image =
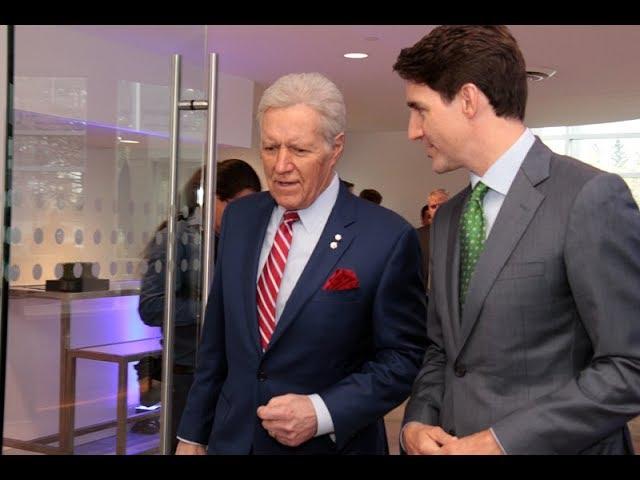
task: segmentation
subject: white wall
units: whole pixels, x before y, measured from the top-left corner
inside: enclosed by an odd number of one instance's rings
[[[409,141],[405,131],[400,132],[348,133],[344,155],[338,166],[338,171],[341,177],[355,184],[354,193],[358,194],[362,189],[371,188],[378,190],[383,196],[382,205],[398,213],[414,226],[420,226],[420,209],[426,202],[428,193],[436,188],[445,188],[452,195],[464,188],[468,182],[468,177],[462,170],[438,176],[431,169],[431,163],[425,153],[421,143]]]
[[[263,190],[267,190],[267,185],[258,149],[259,141],[259,129],[254,115],[252,122],[251,137],[251,141],[247,147],[233,147],[222,144],[218,141],[219,145],[217,152],[217,162],[232,158],[236,158],[244,160],[252,166],[257,173],[261,181]],[[258,84],[254,84],[253,89],[253,112],[257,112],[257,107],[260,99],[265,89],[266,88]]]
[[[216,136],[219,142],[231,146],[238,146],[247,148],[251,147],[254,121],[253,97],[254,87],[254,82],[245,78],[218,73],[218,91],[217,100],[219,104],[217,110],[217,129]]]
[[[468,184],[468,176],[462,170],[442,175],[435,174],[431,169],[431,164],[421,144],[407,140],[406,132],[347,133],[345,151],[336,168],[341,177],[355,184],[354,193],[358,194],[364,188],[374,188],[383,195],[382,205],[398,213],[414,226],[420,226],[420,210],[427,200],[428,193],[436,188],[445,188],[452,196]],[[218,159],[239,158],[248,162],[256,169],[263,183],[263,189],[267,188],[257,148],[219,148]],[[254,135],[254,145],[257,145],[257,135]]]

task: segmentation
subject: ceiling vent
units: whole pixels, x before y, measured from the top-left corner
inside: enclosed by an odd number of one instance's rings
[[[530,81],[534,82],[538,82],[549,78],[556,74],[556,70],[550,68],[538,67],[533,67],[528,69],[527,70],[527,77]]]

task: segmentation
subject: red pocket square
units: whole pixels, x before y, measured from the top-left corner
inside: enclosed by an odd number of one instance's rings
[[[328,279],[322,288],[329,291],[349,290],[359,288],[359,281],[354,271],[349,269],[337,269]]]

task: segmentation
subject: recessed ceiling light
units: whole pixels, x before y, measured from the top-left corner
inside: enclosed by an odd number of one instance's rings
[[[556,70],[550,68],[544,67],[529,67],[526,72],[528,79],[534,82],[538,82],[549,78],[556,74]]]
[[[344,57],[352,59],[363,59],[368,57],[368,54],[364,53],[348,53],[344,54]]]

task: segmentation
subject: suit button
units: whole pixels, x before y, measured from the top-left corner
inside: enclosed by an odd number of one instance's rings
[[[465,366],[462,364],[456,364],[454,368],[454,372],[457,377],[463,377],[465,376],[467,371]]]
[[[261,370],[260,370],[257,375],[257,377],[259,381],[263,381],[267,380],[267,376],[265,372]]]

